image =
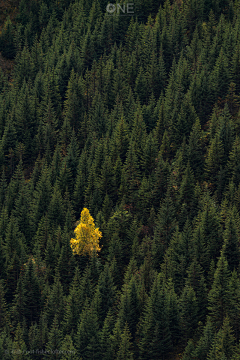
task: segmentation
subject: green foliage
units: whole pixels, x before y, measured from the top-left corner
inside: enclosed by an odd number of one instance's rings
[[[98,320],[98,316],[95,310],[89,306],[87,299],[83,310],[81,314],[77,332],[75,336],[76,342],[76,346],[79,355],[84,357],[87,359],[91,359],[94,353],[97,359],[100,359],[100,346],[99,333],[98,331],[99,327]]]
[[[62,349],[63,354],[48,354],[48,358],[109,360],[124,359],[200,359],[239,359],[240,317],[239,251],[240,209],[240,93],[239,0],[231,1],[220,0],[206,1],[181,0],[171,1],[135,0],[133,13],[128,13],[127,4],[120,2],[125,14],[118,7],[112,15],[107,10],[108,0],[85,0],[33,1],[22,0],[14,5],[8,1],[0,19],[0,331],[0,359],[21,359],[26,349]],[[102,232],[97,233],[90,214],[79,224],[81,209],[88,208]],[[75,249],[82,256],[74,256],[69,241]],[[39,360],[43,354],[33,354]]]
[[[180,311],[182,335],[185,339],[187,339],[191,338],[191,335],[197,327],[198,319],[197,315],[198,313],[198,307],[196,295],[194,289],[190,286],[186,285],[183,290],[182,294],[180,298]]]
[[[217,264],[216,270],[214,274],[214,280],[213,285],[208,295],[208,309],[210,313],[211,318],[217,329],[218,329],[222,326],[224,318],[226,317],[229,304],[229,294],[228,289],[229,273],[228,264],[223,254],[221,254]]]
[[[229,319],[225,317],[222,328],[220,329],[215,337],[210,351],[207,358],[208,360],[223,359],[231,358],[233,354],[234,350],[234,337],[232,334],[231,327],[229,323]]]
[[[3,56],[9,59],[13,59],[14,58],[16,54],[16,50],[14,44],[14,26],[12,22],[9,17],[8,17],[5,23],[1,32],[0,39],[0,52],[1,50]]]
[[[142,323],[141,332],[141,336],[139,344],[139,350],[141,359],[147,359],[150,355],[152,359],[156,359],[160,356],[165,356],[170,351],[172,347],[171,334],[169,326],[169,320],[168,309],[166,301],[166,286],[163,280],[162,274],[160,272],[157,278],[156,278],[152,287],[150,296],[147,303]]]

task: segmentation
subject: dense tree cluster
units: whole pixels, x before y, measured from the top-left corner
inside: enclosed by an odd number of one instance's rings
[[[14,19],[7,18],[0,32],[0,50],[3,57],[14,61],[13,73],[7,74],[0,68],[0,334],[0,358],[4,360],[43,359],[42,351],[49,352],[48,359],[79,360],[157,360],[162,359],[237,360],[240,356],[240,44],[240,0],[134,0],[134,14],[127,16],[105,11],[109,0],[20,0]],[[88,209],[101,234],[99,252],[74,254],[70,243],[84,207]]]

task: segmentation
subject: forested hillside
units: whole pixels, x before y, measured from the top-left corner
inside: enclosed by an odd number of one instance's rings
[[[0,336],[0,360],[40,359],[89,360],[240,360],[240,0],[134,0],[133,13],[107,11],[108,0],[23,0],[1,2],[0,31]],[[89,225],[91,230],[85,240],[94,239],[96,246],[85,245],[86,251],[73,251],[74,236]],[[122,9],[127,3],[120,1]]]

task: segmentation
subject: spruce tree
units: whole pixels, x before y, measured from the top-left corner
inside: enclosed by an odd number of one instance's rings
[[[100,346],[99,331],[98,316],[94,308],[92,308],[89,304],[87,299],[85,302],[84,308],[80,316],[80,318],[77,333],[75,336],[75,342],[78,353],[81,357],[88,359],[92,359],[93,357],[100,360]]]
[[[169,327],[169,322],[168,311],[166,301],[166,294],[165,285],[162,279],[162,274],[160,273],[156,279],[153,285],[149,299],[147,303],[142,324],[141,337],[139,344],[140,359],[149,359],[149,355],[153,359],[158,359],[160,355],[163,357],[168,354],[172,347],[171,334]]]
[[[203,333],[198,342],[196,346],[196,348],[192,355],[194,359],[194,356],[202,360],[207,358],[207,354],[209,353],[211,347],[214,340],[215,329],[214,325],[215,324],[211,322],[209,318],[208,317],[206,324],[204,328]]]
[[[207,359],[209,360],[222,359],[227,359],[232,357],[234,350],[234,341],[235,341],[230,324],[229,323],[229,319],[226,317],[224,320],[222,327],[218,332],[215,337],[210,351],[209,351]]]
[[[211,317],[211,320],[215,325],[218,330],[223,324],[224,318],[226,317],[230,300],[228,288],[229,276],[230,276],[229,271],[227,260],[222,253],[217,264],[216,270],[214,274],[214,279],[212,287],[208,295],[208,307],[209,313]]]
[[[174,232],[176,226],[175,207],[169,191],[168,191],[165,198],[162,202],[162,204],[159,210],[158,216],[154,233],[154,240],[153,253],[155,257],[156,255],[156,260],[160,263],[162,257],[170,242],[170,240]]]
[[[194,290],[191,286],[186,285],[183,290],[182,294],[180,298],[180,314],[181,322],[182,336],[185,341],[193,336],[195,330],[196,330],[198,322],[198,305],[195,291]]]
[[[108,264],[106,264],[104,270],[102,271],[98,281],[98,284],[95,292],[94,303],[95,306],[97,310],[100,327],[104,322],[104,320],[107,315],[108,312],[114,304],[116,296],[116,289],[113,282],[113,277]]]
[[[236,209],[234,206],[234,208],[229,215],[226,220],[226,226],[225,230],[223,234],[224,243],[223,244],[223,253],[225,257],[228,262],[229,269],[231,272],[235,269],[238,270],[240,258],[240,253],[238,241],[238,230],[236,224]]]
[[[129,331],[127,323],[126,324],[123,331],[123,332],[121,336],[121,340],[119,348],[117,355],[117,360],[133,360],[133,353],[131,350],[131,338],[130,331]]]
[[[48,334],[48,341],[46,345],[46,352],[50,354],[48,355],[50,359],[56,359],[59,357],[58,354],[59,350],[62,340],[62,333],[60,329],[59,328],[59,322],[58,317],[59,316],[55,315],[54,319]]]

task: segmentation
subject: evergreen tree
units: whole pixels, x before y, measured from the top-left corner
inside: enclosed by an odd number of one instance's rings
[[[214,328],[214,323],[211,322],[209,318],[208,317],[206,324],[204,328],[203,333],[198,342],[195,350],[192,355],[194,358],[194,356],[202,360],[202,359],[206,359],[209,352],[212,344],[214,340],[215,329]]]
[[[58,318],[56,314],[53,321],[53,322],[48,335],[48,341],[46,345],[46,352],[49,353],[49,358],[52,359],[56,359],[58,358],[58,354],[61,342],[62,342],[62,334],[60,328],[59,330]]]
[[[104,269],[99,278],[98,283],[95,294],[94,302],[97,312],[100,326],[102,325],[107,314],[113,305],[115,300],[116,294],[115,295],[116,290],[115,286],[114,286],[112,274],[109,268],[109,264],[106,264]]]
[[[193,238],[193,251],[198,261],[203,268],[206,274],[206,270],[209,269],[211,259],[216,259],[220,254],[221,247],[222,241],[222,232],[220,224],[220,221],[215,202],[211,200],[207,193],[203,198],[203,211],[200,210],[198,215],[200,220],[194,231]]]
[[[206,175],[210,182],[210,183],[215,185],[217,182],[217,176],[219,173],[223,159],[224,153],[222,141],[220,139],[219,135],[217,134],[211,141],[208,152],[205,162],[205,167]]]
[[[131,337],[130,333],[128,329],[127,322],[126,324],[123,331],[123,332],[121,336],[121,341],[117,355],[117,360],[133,360],[133,354],[130,349],[131,343],[130,341]]]
[[[125,194],[125,198],[128,203],[132,203],[134,204],[136,203],[137,193],[140,183],[139,165],[138,160],[136,153],[134,144],[132,143],[129,148],[125,164],[123,168],[121,183],[120,189],[119,190],[121,195],[124,196]]]
[[[54,283],[48,293],[45,305],[45,312],[48,324],[50,327],[53,323],[54,319],[60,324],[63,319],[64,313],[63,315],[64,305],[64,297],[62,285],[60,279],[59,273],[56,273],[56,274],[54,278]]]
[[[208,308],[211,318],[211,320],[215,325],[217,329],[220,329],[227,314],[229,301],[230,301],[228,289],[229,275],[228,263],[223,254],[221,254],[217,264],[216,270],[214,274],[214,281],[211,289],[208,295]]]
[[[26,297],[26,304],[24,313],[28,324],[37,321],[39,317],[39,313],[41,305],[41,290],[39,282],[37,275],[36,263],[34,259],[35,258],[30,258],[28,262],[25,266],[26,267],[24,275],[23,282],[26,292],[25,299]]]
[[[193,172],[190,166],[190,163],[188,162],[187,166],[184,173],[179,191],[178,201],[178,205],[181,210],[180,217],[180,225],[182,225],[182,216],[185,220],[187,216],[191,219],[192,219],[196,213],[195,207],[196,207],[195,187],[194,185],[195,181],[194,177]]]
[[[224,241],[223,246],[223,253],[225,257],[228,262],[229,269],[231,272],[235,269],[237,270],[239,265],[240,257],[238,239],[238,230],[236,224],[236,217],[234,216],[236,213],[236,208],[234,208],[234,209],[226,220],[226,228],[223,234]]]
[[[140,310],[139,305],[140,307],[138,291],[136,281],[134,276],[133,275],[129,283],[130,284],[126,284],[121,297],[121,300],[118,314],[121,328],[122,328],[122,330],[127,322],[128,328],[128,330],[133,338],[134,339],[135,338],[136,328],[138,320],[140,314]]]
[[[0,324],[1,334],[5,329],[7,330],[9,325],[8,324],[8,319],[7,304],[5,298],[5,288],[3,280],[0,280]]]
[[[72,251],[70,247],[68,233],[65,231],[62,236],[62,239],[63,243],[61,249],[60,255],[58,259],[58,263],[57,265],[60,276],[62,280],[63,289],[65,294],[67,293],[72,279],[75,268],[75,260]]]
[[[190,286],[186,285],[183,290],[180,300],[180,311],[182,335],[185,340],[185,341],[190,338],[196,329],[197,328],[198,318],[197,316],[198,312],[198,307],[196,295],[194,289]]]
[[[16,54],[16,50],[14,44],[14,26],[9,16],[8,17],[4,24],[3,28],[1,32],[0,43],[0,52],[1,50],[3,56],[9,59],[13,59],[14,58]]]
[[[77,360],[77,352],[75,347],[74,346],[72,338],[70,335],[66,335],[64,339],[62,340],[62,344],[60,348],[60,350],[63,354],[62,359],[67,360]]]
[[[155,229],[154,234],[154,240],[153,251],[156,257],[156,260],[160,263],[162,257],[170,242],[170,240],[174,232],[176,224],[175,211],[175,207],[173,202],[169,191],[168,191],[164,200],[163,201],[159,211]]]
[[[198,117],[192,127],[192,130],[189,137],[188,157],[190,164],[191,167],[197,180],[201,179],[203,171],[204,160],[203,153],[203,142],[202,140],[203,134],[201,130],[201,126]]]
[[[240,140],[238,136],[236,136],[235,140],[234,140],[232,148],[229,154],[228,168],[231,175],[232,175],[234,183],[237,185],[240,181],[240,176],[239,171],[240,173],[238,158],[239,158],[240,144]]]
[[[99,335],[100,337],[101,353],[102,359],[106,360],[110,360],[112,355],[111,352],[111,344],[112,346],[111,337],[111,333],[113,329],[114,325],[114,320],[113,311],[111,310],[110,309],[106,317],[105,318],[104,323]]]
[[[186,281],[187,285],[192,287],[195,292],[197,301],[198,309],[198,320],[202,322],[203,324],[205,321],[206,316],[207,300],[207,288],[206,283],[201,266],[197,263],[196,259],[194,259],[189,267],[188,271],[188,277]]]
[[[148,359],[150,355],[152,359],[158,359],[160,355],[163,357],[172,349],[171,335],[169,327],[169,322],[167,306],[166,301],[166,296],[165,285],[162,281],[162,274],[160,273],[155,281],[151,290],[151,294],[147,303],[147,304],[142,324],[141,337],[139,344],[140,359]]]
[[[88,304],[88,300],[86,300],[82,314],[81,312],[77,333],[75,336],[76,347],[79,355],[87,359],[95,358],[100,360],[100,348],[99,331],[98,316],[95,310]]]
[[[14,336],[13,344],[12,345],[11,358],[15,360],[20,359],[18,360],[23,360],[24,358],[24,354],[26,354],[27,348],[26,344],[23,338],[24,338],[23,328],[21,327],[20,323],[18,323]]]
[[[16,289],[22,265],[26,262],[26,250],[25,239],[23,235],[19,230],[18,224],[13,216],[10,217],[6,231],[6,237],[3,243],[4,250],[6,259],[5,263],[7,282],[7,299],[11,299]]]
[[[33,194],[32,210],[34,227],[38,223],[42,216],[45,215],[50,201],[52,188],[51,189],[51,184],[49,176],[50,175],[47,167],[46,164],[42,170],[41,175],[37,183],[36,188]]]
[[[223,359],[231,358],[233,354],[234,350],[234,336],[232,335],[232,331],[231,327],[229,323],[229,319],[226,317],[224,320],[222,327],[218,332],[214,339],[212,346],[207,358],[208,360]]]

